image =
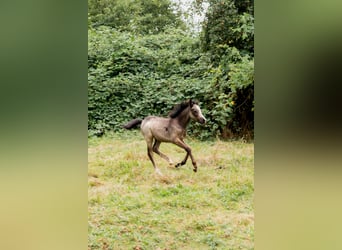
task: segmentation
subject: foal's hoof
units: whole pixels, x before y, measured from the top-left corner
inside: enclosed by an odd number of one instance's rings
[[[195,172],[197,172],[197,168],[192,170]]]
[[[181,166],[181,163],[179,163],[175,165],[175,168],[177,168]]]
[[[156,174],[160,176],[163,176],[162,172],[157,168],[156,167],[155,172]]]

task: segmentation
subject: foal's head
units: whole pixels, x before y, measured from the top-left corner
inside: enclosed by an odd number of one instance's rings
[[[197,103],[193,101],[190,99],[189,103],[190,109],[190,118],[202,124],[203,124],[207,121],[206,120],[202,113],[200,108]]]

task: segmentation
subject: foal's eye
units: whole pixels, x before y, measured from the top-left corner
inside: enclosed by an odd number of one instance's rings
[[[196,115],[199,113],[197,112],[199,111],[195,110],[192,112]]]

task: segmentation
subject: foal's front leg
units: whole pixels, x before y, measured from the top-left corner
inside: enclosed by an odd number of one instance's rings
[[[184,149],[187,153],[183,161],[182,162],[177,164],[176,167],[178,167],[185,164],[188,158],[188,156],[190,156],[193,166],[193,171],[196,172],[197,172],[197,164],[192,154],[191,149],[182,139],[178,138],[173,142],[176,144],[176,145]]]
[[[186,164],[189,154],[187,151],[185,158],[179,163],[175,165],[177,166],[174,167],[178,168],[178,167]]]

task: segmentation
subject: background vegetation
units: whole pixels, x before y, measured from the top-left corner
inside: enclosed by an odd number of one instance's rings
[[[89,0],[88,33],[88,130],[90,135],[102,135],[109,131],[119,131],[124,123],[134,118],[142,118],[150,114],[165,116],[175,104],[190,98],[198,99],[208,122],[204,127],[193,125],[188,134],[204,139],[215,137],[227,138],[236,137],[253,138],[254,106],[254,27],[253,0],[213,0],[205,1],[208,6],[200,32],[196,32],[183,21],[181,8],[169,0],[117,1],[104,0],[98,1]],[[201,12],[204,1],[196,1],[193,5],[193,11]]]

